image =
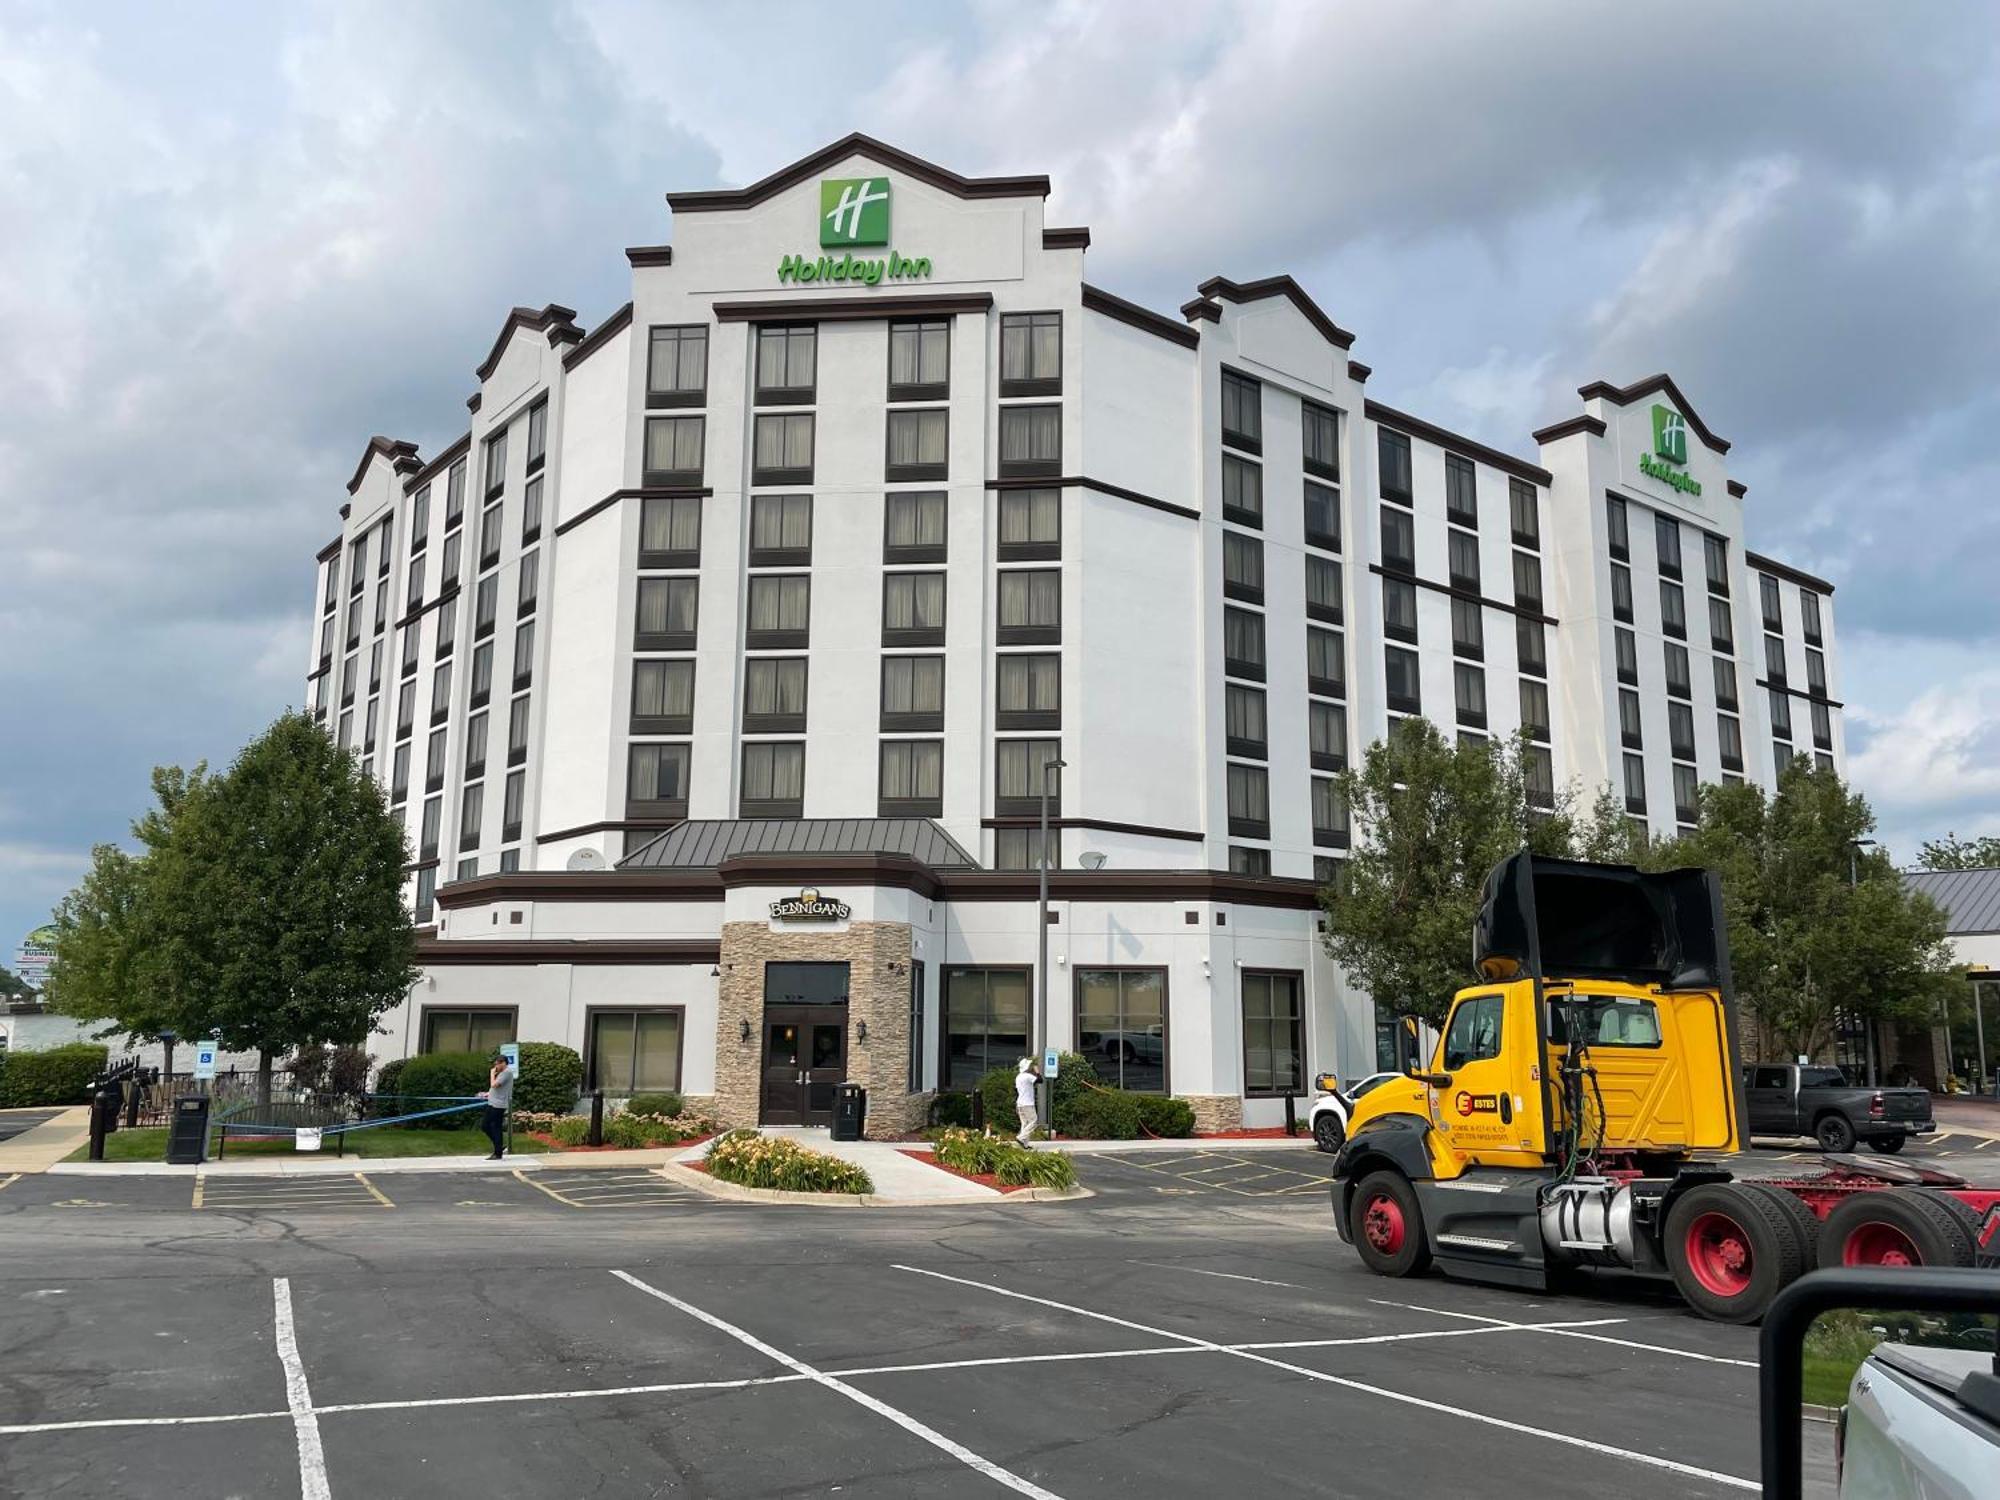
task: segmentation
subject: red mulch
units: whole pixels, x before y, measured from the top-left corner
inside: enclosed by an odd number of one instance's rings
[[[553,1150],[565,1152],[599,1152],[632,1149],[609,1145],[595,1146],[580,1144],[572,1146],[560,1144],[552,1135],[533,1131],[525,1133],[532,1139],[545,1144]],[[714,1138],[713,1133],[659,1147],[637,1148],[642,1149],[675,1149],[695,1146]]]
[[[989,1173],[978,1174],[966,1172],[938,1161],[932,1152],[912,1150],[904,1150],[902,1154],[921,1160],[937,1169],[995,1190],[1003,1194],[1010,1194],[1021,1190],[1029,1184],[1003,1184],[997,1181],[995,1174]]]
[[[1198,1133],[1190,1139],[1209,1140],[1264,1139],[1285,1139],[1289,1135],[1283,1126],[1276,1126],[1215,1133]],[[1296,1138],[1303,1138],[1309,1133],[1302,1128]]]

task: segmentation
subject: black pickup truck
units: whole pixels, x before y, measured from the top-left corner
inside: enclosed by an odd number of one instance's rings
[[[1935,1131],[1930,1093],[1920,1088],[1876,1088],[1849,1085],[1840,1067],[1818,1065],[1756,1064],[1743,1067],[1752,1136],[1811,1136],[1828,1152],[1850,1152],[1858,1139],[1885,1153],[1899,1152],[1910,1137]]]

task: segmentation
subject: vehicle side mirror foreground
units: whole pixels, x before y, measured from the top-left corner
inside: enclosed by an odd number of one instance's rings
[[[1452,1080],[1449,1073],[1434,1074],[1423,1070],[1421,1050],[1417,1021],[1412,1016],[1404,1016],[1399,1019],[1397,1039],[1397,1057],[1399,1071],[1405,1076],[1438,1088],[1449,1087]]]
[[[1800,1278],[1776,1296],[1763,1322],[1760,1341],[1760,1429],[1762,1493],[1770,1500],[1793,1500],[1803,1494],[1805,1401],[1841,1408],[1832,1445],[1835,1481],[1843,1495],[1992,1494],[2000,1468],[2000,1355],[1994,1318],[2000,1314],[2000,1270],[1898,1266],[1817,1271]],[[1812,1389],[1807,1388],[1809,1343]]]

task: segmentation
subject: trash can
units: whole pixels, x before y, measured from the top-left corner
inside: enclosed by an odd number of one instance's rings
[[[205,1161],[205,1148],[211,1101],[205,1094],[182,1096],[176,1100],[170,1123],[170,1132],[166,1161],[171,1164],[200,1164]]]
[[[834,1141],[858,1141],[862,1139],[866,1113],[867,1095],[864,1086],[850,1082],[843,1082],[835,1087],[830,1136]]]

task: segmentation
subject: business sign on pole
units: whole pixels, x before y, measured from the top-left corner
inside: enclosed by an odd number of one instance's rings
[[[56,934],[53,926],[45,925],[30,932],[23,938],[14,955],[13,970],[31,989],[39,990],[45,987],[53,960]]]
[[[217,1068],[218,1043],[212,1041],[202,1041],[195,1044],[194,1078],[198,1080],[211,1080],[215,1077]]]

